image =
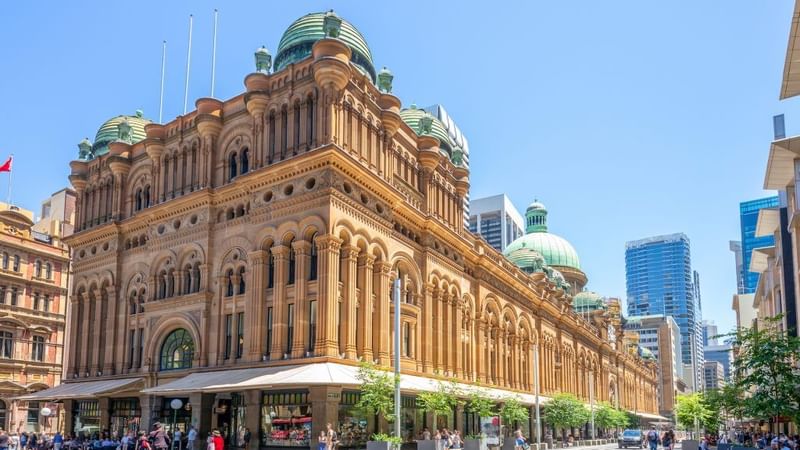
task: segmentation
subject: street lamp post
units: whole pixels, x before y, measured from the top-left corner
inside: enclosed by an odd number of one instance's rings
[[[591,439],[595,440],[595,419],[594,396],[594,374],[593,370],[589,370],[589,394],[590,398],[591,420]]]
[[[40,415],[44,418],[45,426],[45,431],[48,431],[49,425],[49,417],[52,413],[51,409],[47,407],[45,407],[40,410]]]
[[[540,397],[539,374],[539,366],[538,343],[534,344],[534,379],[535,401],[535,411],[536,433],[537,448],[541,448],[541,428],[540,405]]]
[[[175,429],[177,421],[177,411],[183,407],[183,402],[179,399],[174,399],[170,401],[170,406],[173,411],[173,417],[172,428],[173,438],[171,442],[171,449],[174,449],[175,443],[175,438],[174,440],[175,433]],[[179,446],[180,449],[180,443]]]

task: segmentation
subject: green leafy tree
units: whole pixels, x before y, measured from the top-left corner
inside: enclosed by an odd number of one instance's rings
[[[507,397],[503,399],[503,403],[499,411],[500,416],[503,424],[507,425],[506,431],[510,431],[509,426],[513,426],[513,424],[522,422],[528,420],[529,416],[529,409],[523,405],[521,403],[517,397]]]
[[[635,421],[628,412],[621,409],[614,409],[614,418],[615,420],[614,427],[622,429],[626,428],[635,422]]]
[[[762,328],[740,329],[730,335],[733,339],[733,345],[738,354],[734,362],[735,378],[737,386],[747,397],[744,403],[744,414],[755,418],[772,419],[774,423],[778,417],[790,417],[796,424],[800,422],[800,367],[796,364],[797,356],[800,352],[800,339],[779,328],[782,316],[766,319]]]
[[[710,417],[712,413],[707,407],[701,394],[699,393],[692,393],[694,394],[679,395],[677,399],[677,406],[675,411],[679,425],[680,424],[687,428],[697,430],[698,427],[706,422]]]
[[[544,414],[544,418],[546,422],[555,426],[555,427],[564,429],[582,426],[590,419],[590,413],[583,404],[574,395],[566,393],[562,393],[554,396],[551,401],[547,403]]]
[[[701,393],[701,398],[709,413],[708,416],[701,424],[707,433],[716,433],[719,429],[725,418],[725,412],[723,402],[723,395],[721,390],[717,389],[711,389]]]
[[[465,406],[465,410],[469,413],[475,414],[480,418],[487,418],[497,415],[496,406],[494,402],[483,389],[478,388],[469,393]]]
[[[434,424],[439,416],[446,416],[452,413],[454,409],[458,404],[459,392],[455,383],[451,382],[449,385],[439,382],[436,390],[432,391],[420,392],[417,396],[417,405],[423,410],[433,414]]]
[[[619,411],[614,408],[609,402],[599,402],[595,411],[595,425],[599,428],[607,431],[608,430],[617,427],[620,420],[620,416]],[[626,416],[624,420],[627,420]]]
[[[357,374],[357,378],[361,383],[360,398],[355,407],[370,415],[376,414],[383,417],[389,422],[394,421],[394,397],[395,381],[394,376],[386,371],[378,369],[375,365],[369,362],[362,362],[359,367]],[[377,427],[380,433],[380,420]]]

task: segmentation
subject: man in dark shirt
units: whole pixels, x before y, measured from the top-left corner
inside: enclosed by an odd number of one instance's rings
[[[7,450],[9,446],[9,442],[10,440],[8,435],[4,430],[0,430],[0,450]]]

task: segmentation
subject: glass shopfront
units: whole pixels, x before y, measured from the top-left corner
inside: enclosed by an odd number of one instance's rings
[[[420,433],[424,426],[425,412],[417,406],[416,397],[412,396],[401,396],[401,434],[404,442],[411,442],[415,440]],[[451,416],[448,423],[452,423],[452,418]]]
[[[229,398],[219,399],[217,409],[217,422],[226,444],[226,447],[244,447],[245,426],[245,411],[244,396],[238,393],[232,393]]]
[[[312,406],[308,399],[308,391],[304,390],[297,391],[263,392],[260,424],[261,432],[261,444],[265,446],[296,447],[309,447],[311,438],[312,414]]]
[[[73,433],[80,437],[89,438],[95,435],[99,435],[100,430],[100,415],[99,404],[97,400],[79,400],[74,402],[74,405],[72,413],[73,417]]]
[[[110,431],[118,437],[121,437],[132,431],[136,435],[140,429],[141,413],[140,403],[138,398],[122,398],[120,399],[111,399],[110,406]]]
[[[364,448],[369,439],[367,414],[355,407],[360,399],[360,393],[356,391],[343,391],[341,395],[341,400],[338,411],[338,422],[339,424],[338,433],[340,441],[339,447],[348,448]]]
[[[192,417],[191,408],[188,398],[177,398],[182,402],[182,407],[176,410],[171,409],[171,402],[177,397],[163,397],[161,403],[158,421],[162,423],[166,429],[170,431],[177,429],[182,431],[186,435],[190,426]]]

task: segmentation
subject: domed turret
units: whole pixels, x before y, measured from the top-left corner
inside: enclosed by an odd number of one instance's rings
[[[87,152],[84,147],[88,140],[83,140],[79,146],[79,159],[85,160],[89,160],[108,153],[108,145],[113,142],[119,140],[133,145],[144,139],[146,135],[144,127],[152,121],[143,117],[142,110],[137,110],[135,115],[121,115],[110,119],[103,123],[97,132],[94,142]]]
[[[503,254],[518,266],[518,259],[511,256],[520,248],[532,249],[543,257],[547,265],[551,266],[561,272],[574,289],[572,292],[580,292],[587,281],[585,275],[581,270],[579,257],[573,246],[565,239],[555,234],[548,232],[547,221],[548,211],[542,203],[535,201],[526,209],[526,234],[520,237],[508,245]]]
[[[573,297],[573,309],[579,313],[584,313],[609,309],[604,298],[596,292],[588,291],[581,291]]]
[[[463,157],[464,153],[463,149],[451,138],[444,124],[437,118],[432,115],[426,110],[417,108],[414,103],[408,108],[400,111],[401,119],[418,135],[429,135],[438,139],[440,143],[440,150],[447,155],[449,159],[455,163]]]
[[[377,79],[371,52],[363,36],[353,25],[337,16],[330,10],[326,13],[321,12],[309,14],[298,19],[289,26],[281,37],[274,62],[275,71],[279,71],[291,64],[307,58],[311,55],[313,43],[326,37],[333,37],[344,41],[352,51],[351,61],[375,83]],[[341,21],[337,28],[336,36],[331,35],[330,30],[326,35],[326,16],[330,17],[332,15]],[[331,22],[330,18],[327,22],[329,27]]]

